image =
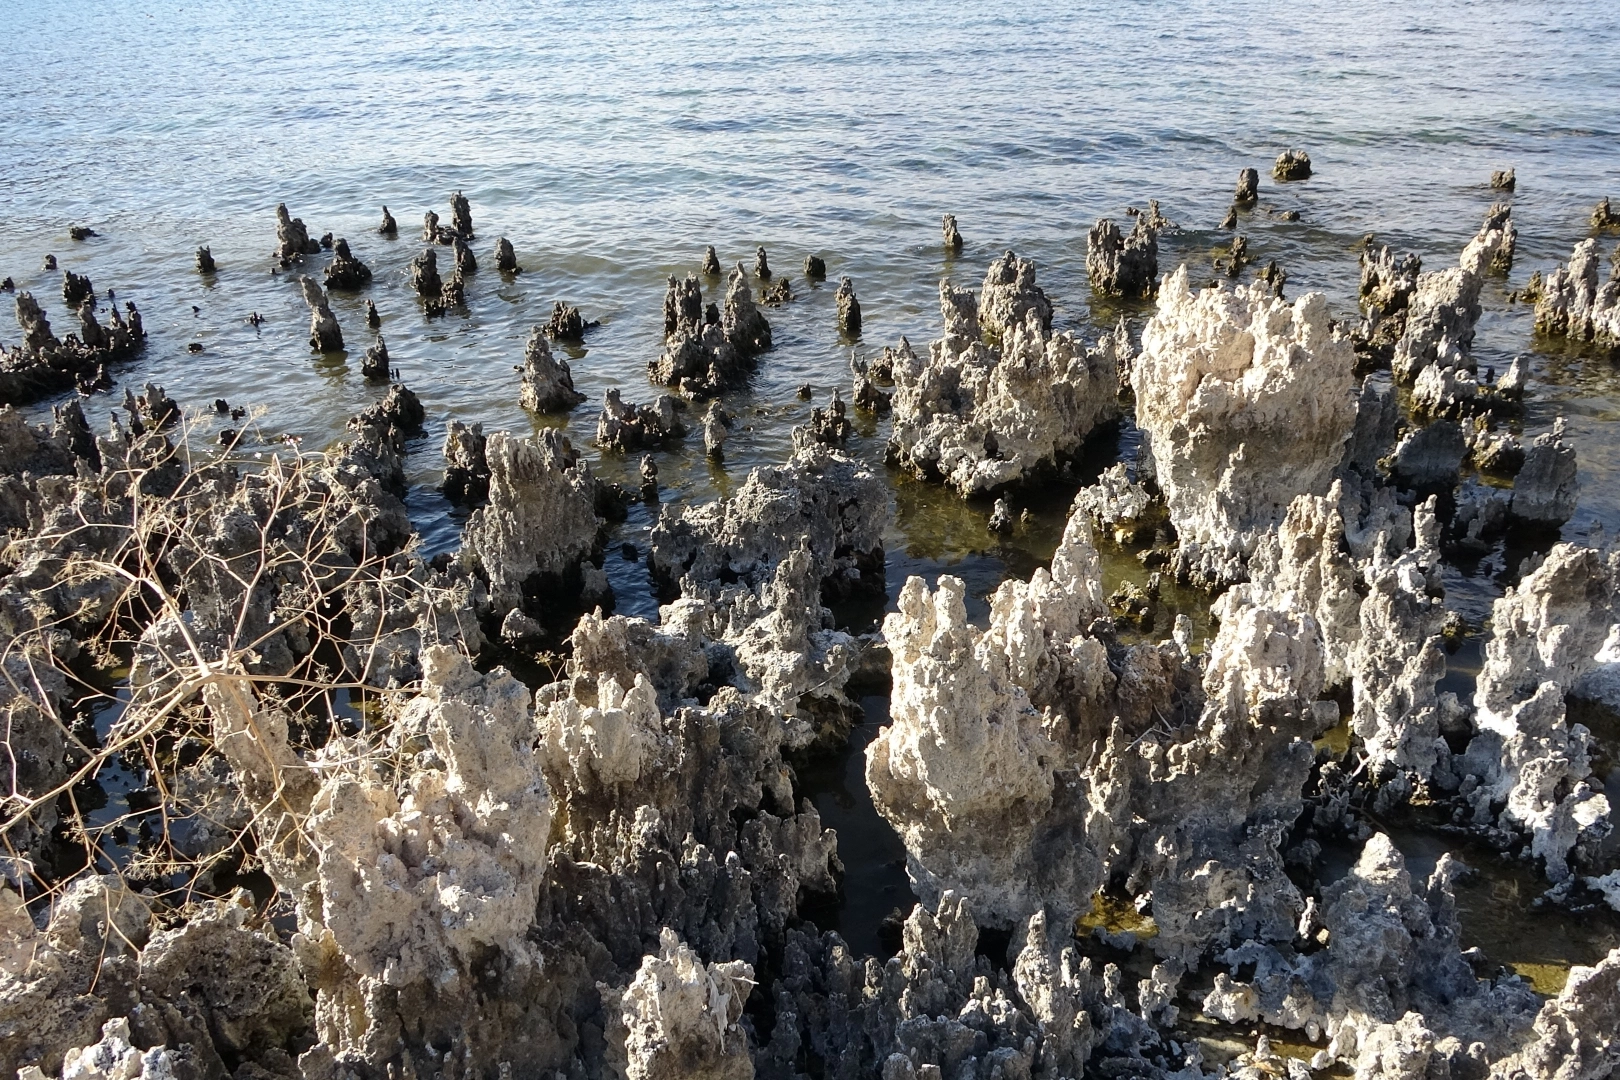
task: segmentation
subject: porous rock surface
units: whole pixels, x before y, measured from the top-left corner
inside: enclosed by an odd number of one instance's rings
[[[1289,305],[1258,286],[1214,287],[1193,293],[1184,266],[1166,279],[1154,317],[1143,331],[1141,355],[1134,360],[1132,377],[1137,399],[1137,422],[1149,439],[1157,479],[1180,540],[1180,565],[1188,572],[1213,580],[1237,580],[1260,535],[1280,522],[1290,503],[1301,494],[1326,494],[1356,422],[1358,393],[1353,378],[1354,356],[1348,340],[1330,327],[1325,297],[1313,292]]]
[[[813,443],[797,449],[787,465],[753,470],[732,498],[701,506],[667,504],[653,530],[652,564],[655,572],[673,582],[686,575],[698,581],[728,579],[758,586],[790,552],[806,544],[824,588],[836,595],[860,588],[864,576],[882,567],[882,528],[885,498],[880,482],[870,469],[831,449]]]
[[[563,412],[582,402],[585,396],[574,388],[571,370],[567,360],[555,360],[544,328],[536,326],[532,331],[526,346],[519,393],[519,403],[526,409],[539,413]]]
[[[1089,232],[1086,262],[1087,270],[1093,289],[1108,296],[1150,297],[1157,286],[1158,272],[1158,231],[1145,215],[1137,215],[1130,233],[1125,235],[1111,219],[1100,219]]]
[[[1611,271],[1606,281],[1601,278],[1601,258],[1597,240],[1593,238],[1578,242],[1568,262],[1546,277],[1535,311],[1537,329],[1545,333],[1612,344],[1620,341],[1620,275],[1620,264],[1611,263]]]
[[[771,326],[757,308],[747,272],[739,263],[729,279],[723,311],[718,322],[706,318],[699,282],[692,274],[682,281],[670,276],[664,304],[665,349],[658,359],[648,364],[649,377],[655,384],[676,387],[692,397],[713,397],[742,383],[751,369],[755,356],[771,348]]]
[[[992,303],[942,281],[939,304],[945,324],[945,336],[931,343],[927,359],[917,358],[907,346],[886,359],[895,383],[890,457],[923,478],[938,480],[966,495],[993,491],[1053,468],[1073,454],[1097,428],[1118,416],[1119,341],[1108,335],[1089,348],[1069,333],[1050,333],[1050,306],[1034,287],[1031,268],[1024,293],[1008,292],[1020,280],[988,286],[999,291]],[[998,321],[1022,312],[1022,323],[1004,324],[998,346],[985,344],[981,316],[989,310]]]
[[[601,522],[596,511],[596,485],[588,463],[581,462],[564,436],[549,428],[528,439],[501,432],[489,434],[483,452],[488,470],[489,503],[473,513],[464,531],[464,555],[489,583],[491,598],[500,613],[524,606],[524,590],[534,580],[577,578],[583,561],[598,547]]]

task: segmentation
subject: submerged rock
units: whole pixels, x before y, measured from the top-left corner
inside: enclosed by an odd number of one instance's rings
[[[502,274],[514,274],[522,272],[522,268],[518,263],[514,248],[508,238],[503,236],[497,239],[494,255],[497,269]]]
[[[752,356],[770,349],[772,342],[770,325],[754,304],[747,276],[739,263],[729,281],[721,323],[727,341],[745,356]]]
[[[1252,205],[1258,198],[1258,190],[1259,174],[1254,168],[1246,167],[1240,171],[1234,194],[1234,202],[1240,206]]]
[[[812,254],[806,256],[804,263],[804,272],[806,277],[813,281],[824,280],[827,272],[825,260],[819,256]]]
[[[438,270],[436,250],[432,248],[425,248],[410,264],[410,277],[412,287],[421,298],[428,301],[436,301],[442,296],[444,285]]]
[[[469,202],[461,191],[458,190],[451,195],[449,200],[452,214],[452,228],[458,237],[464,241],[470,241],[474,239],[473,222]]]
[[[769,267],[766,250],[763,246],[758,246],[756,250],[753,271],[755,277],[763,281],[770,279],[772,275]]]
[[[477,269],[477,262],[471,248],[459,234],[454,240],[452,246],[455,270],[457,274],[463,275],[475,273]]]
[[[833,399],[827,409],[814,408],[807,425],[794,428],[793,437],[796,446],[812,442],[839,449],[844,448],[854,428],[847,418],[845,405],[839,392],[835,389]]]
[[[723,447],[730,434],[731,419],[718,400],[712,400],[709,405],[702,419],[705,452],[708,457],[718,460],[723,457]]]
[[[216,266],[209,246],[201,246],[196,250],[195,259],[195,265],[198,272],[202,274],[212,274],[216,272]]]
[[[695,275],[690,274],[684,279],[678,279],[673,275],[669,276],[663,307],[665,338],[673,336],[680,332],[692,333],[700,332],[703,321],[703,303],[700,285]]]
[[[585,395],[575,390],[568,361],[554,359],[547,337],[546,329],[538,326],[532,329],[526,348],[520,387],[519,401],[522,408],[541,413],[564,412],[585,400]]]
[[[1595,230],[1607,230],[1620,228],[1620,215],[1615,214],[1611,208],[1610,200],[1606,195],[1596,206],[1592,212],[1590,220],[1590,227]]]
[[[719,277],[723,271],[715,248],[711,245],[706,247],[700,271],[705,276]]]
[[[362,362],[362,376],[369,380],[388,380],[392,371],[385,340],[379,335],[375,343],[365,351]]]
[[[963,238],[958,228],[955,215],[945,214],[942,220],[943,243],[946,250],[951,253],[959,253],[963,247]]]
[[[448,425],[442,455],[446,463],[442,490],[447,498],[453,503],[476,503],[488,497],[490,472],[486,454],[486,440],[481,423],[469,425],[457,420],[451,420]]]
[[[596,323],[586,323],[581,314],[579,308],[555,301],[545,332],[555,340],[570,342],[579,342],[583,340],[585,331]]]
[[[321,250],[318,242],[310,238],[307,228],[301,219],[292,218],[285,204],[277,204],[277,245],[274,254],[281,262],[287,263],[304,255],[315,254]]]
[[[385,204],[382,208],[382,218],[377,230],[380,235],[391,237],[397,236],[398,226],[396,221]]]
[[[654,446],[684,436],[686,429],[680,418],[681,404],[671,395],[660,395],[652,405],[628,405],[623,402],[617,389],[611,388],[605,392],[603,408],[598,418],[597,441],[603,448],[623,452]]]
[[[780,277],[764,285],[761,290],[760,302],[768,306],[778,307],[789,303],[793,298],[790,280],[785,277]]]

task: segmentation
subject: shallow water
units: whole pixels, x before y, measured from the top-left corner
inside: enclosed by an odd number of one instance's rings
[[[1566,539],[1620,527],[1619,376],[1610,357],[1534,342],[1529,310],[1506,303],[1506,291],[1567,256],[1599,196],[1620,194],[1620,15],[1595,5],[1488,2],[1317,5],[1005,4],[769,6],[437,3],[429,13],[373,2],[192,5],[158,0],[135,6],[12,0],[0,90],[0,274],[35,292],[65,332],[59,276],[40,271],[45,253],[140,305],[151,338],[143,355],[117,373],[124,384],[157,381],[190,410],[219,398],[265,407],[264,429],[322,448],[381,390],[359,378],[365,298],[377,302],[392,359],[429,410],[429,433],[412,446],[410,507],[430,553],[458,545],[461,520],[436,492],[444,427],[453,418],[524,432],[542,423],[518,408],[516,373],[527,335],[560,298],[602,323],[569,358],[587,402],[566,418],[566,431],[608,478],[630,478],[636,464],[590,445],[603,392],[649,401],[644,365],[659,354],[664,277],[693,270],[709,242],[729,265],[765,244],[776,271],[793,275],[793,303],[767,312],[777,340],[752,385],[724,401],[739,423],[722,469],[704,462],[696,438],[658,455],[665,501],[710,499],[788,452],[790,429],[847,380],[849,352],[936,334],[939,277],[977,287],[988,261],[1009,246],[1035,259],[1061,326],[1094,337],[1124,313],[1138,329],[1148,308],[1093,300],[1084,280],[1085,233],[1095,219],[1156,198],[1184,230],[1161,241],[1161,269],[1183,261],[1206,273],[1237,170],[1260,168],[1262,202],[1239,225],[1260,265],[1275,257],[1289,272],[1289,295],[1320,288],[1343,317],[1355,312],[1356,245],[1368,231],[1438,267],[1452,261],[1496,196],[1486,186],[1492,168],[1517,167],[1518,260],[1509,279],[1489,284],[1475,353],[1496,368],[1531,349],[1535,381],[1523,428],[1537,432],[1568,416],[1585,487]],[[909,574],[963,576],[976,606],[1009,574],[1027,575],[1055,546],[1072,485],[1014,497],[1035,519],[1004,540],[984,530],[988,509],[894,475],[887,557],[891,597]],[[275,205],[283,200],[317,234],[343,235],[377,275],[362,293],[333,295],[349,353],[312,357],[295,282],[271,271]],[[469,280],[467,310],[429,323],[405,285],[422,215],[460,188],[471,198],[483,270]],[[644,562],[619,555],[622,540],[643,553],[653,510],[637,507],[608,552],[620,612],[657,615]],[[1478,628],[1517,562],[1518,548],[1447,573],[1448,602]],[[832,295],[840,274],[853,277],[866,319],[862,342],[839,340]],[[1316,176],[1289,186],[1270,181],[1267,164],[1290,145],[1310,151]],[[851,451],[881,470],[886,423],[862,421]],[[493,243],[510,236],[527,271],[511,280],[493,272]],[[956,213],[968,246],[950,259],[938,241],[940,214]],[[1129,427],[1096,448],[1094,469],[1133,449]],[[826,257],[830,281],[812,285],[797,270],[808,252]],[[192,250],[208,243],[221,270],[206,280],[192,270]],[[1110,585],[1143,572],[1128,556],[1109,557]],[[397,240],[374,232],[385,202],[401,223]],[[1447,687],[1467,693],[1477,645]],[[100,236],[72,243],[69,224],[92,225]],[[115,396],[86,403],[98,427]],[[1299,210],[1289,224],[1266,210]]]

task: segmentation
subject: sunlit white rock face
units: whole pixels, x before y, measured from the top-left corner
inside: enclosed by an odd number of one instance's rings
[[[1611,344],[1620,343],[1620,263],[1615,263],[1606,281],[1601,276],[1601,258],[1598,239],[1590,238],[1576,244],[1567,263],[1557,268],[1544,282],[1535,313],[1537,328],[1544,332],[1584,340],[1593,339]]]
[[[402,730],[425,737],[437,766],[414,771],[402,791],[361,770],[343,770],[325,783],[313,801],[310,834],[319,858],[321,920],[353,970],[394,987],[426,980],[448,988],[465,976],[480,948],[501,947],[518,939],[531,921],[545,867],[552,803],[534,746],[534,727],[526,688],[504,670],[482,676],[456,651],[437,645],[426,650],[424,691],[407,706],[399,721]]]
[[[1128,348],[1118,335],[1105,335],[1096,346],[1087,346],[1069,333],[1051,333],[1051,304],[1034,282],[1034,264],[1010,254],[993,264],[980,297],[941,281],[939,302],[946,332],[921,360],[905,348],[894,360],[892,457],[921,477],[941,481],[965,496],[988,492],[1032,478],[1075,453],[1095,430],[1118,417],[1118,372],[1122,351]]]
[[[491,598],[500,614],[523,605],[523,587],[533,575],[564,576],[579,572],[581,562],[596,545],[601,522],[595,511],[595,484],[588,464],[579,461],[565,437],[548,428],[528,440],[497,431],[488,437],[485,452],[489,474],[489,503],[472,514],[465,530],[465,555],[476,562],[489,581]]]
[[[1548,876],[1558,882],[1571,875],[1570,863],[1593,855],[1613,825],[1609,795],[1590,784],[1593,738],[1586,726],[1568,723],[1564,698],[1573,690],[1602,698],[1620,666],[1620,556],[1560,543],[1549,552],[1542,564],[1493,605],[1491,636],[1476,688],[1474,724],[1478,734],[1459,760],[1459,771],[1478,780],[1471,797],[1477,821],[1489,822],[1500,806],[1502,821],[1530,835],[1532,853],[1544,860]]]
[[[1356,421],[1357,399],[1350,342],[1330,327],[1326,299],[1313,292],[1288,305],[1260,287],[1212,288],[1193,293],[1184,266],[1164,281],[1155,315],[1143,332],[1141,355],[1132,364],[1138,423],[1150,439],[1153,467],[1181,542],[1183,566],[1211,580],[1237,580],[1260,535],[1278,524],[1295,496],[1326,494]]]

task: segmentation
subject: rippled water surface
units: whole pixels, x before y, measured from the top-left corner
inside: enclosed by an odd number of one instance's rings
[[[1369,232],[1437,267],[1452,262],[1494,198],[1486,183],[1493,168],[1517,168],[1518,260],[1509,279],[1490,282],[1475,352],[1488,365],[1531,350],[1536,380],[1523,426],[1537,432],[1566,414],[1581,459],[1583,502],[1565,537],[1619,527],[1620,381],[1611,357],[1534,342],[1529,310],[1508,304],[1505,293],[1568,255],[1598,197],[1620,194],[1620,17],[1609,5],[1484,2],[1229,5],[1208,3],[711,5],[695,3],[320,3],[104,4],[10,0],[0,94],[0,274],[35,292],[64,331],[59,275],[40,270],[45,253],[141,306],[151,341],[119,379],[160,383],[188,409],[222,398],[265,407],[264,427],[318,449],[340,436],[344,420],[382,392],[359,377],[364,300],[375,300],[394,362],[430,412],[429,434],[413,446],[411,509],[432,551],[457,545],[460,522],[436,493],[444,426],[451,417],[521,431],[540,423],[518,407],[516,372],[530,328],[563,299],[602,323],[569,358],[586,401],[566,421],[572,440],[612,478],[636,466],[592,446],[596,413],[607,388],[649,401],[644,365],[659,354],[664,277],[696,269],[705,243],[732,264],[765,244],[777,271],[793,274],[793,303],[767,312],[777,340],[752,385],[725,400],[739,424],[722,469],[705,463],[696,438],[659,456],[666,499],[709,499],[787,453],[790,429],[848,379],[849,351],[937,334],[936,289],[942,275],[976,287],[989,260],[1008,247],[1035,259],[1062,326],[1093,336],[1125,313],[1138,329],[1149,308],[1093,300],[1084,277],[1085,232],[1095,219],[1156,198],[1182,230],[1161,240],[1161,269],[1185,261],[1206,274],[1238,169],[1262,170],[1261,205],[1239,223],[1261,265],[1275,257],[1289,272],[1289,295],[1320,288],[1342,316],[1354,313],[1358,241]],[[960,572],[977,598],[1051,555],[1070,489],[1014,497],[1038,513],[1006,542],[985,532],[987,508],[895,476],[889,547],[891,593],[908,573]],[[295,282],[271,271],[275,205],[283,201],[318,234],[344,236],[377,276],[364,292],[333,297],[350,353],[313,357]],[[429,323],[405,283],[423,212],[445,215],[454,189],[471,198],[483,270],[468,281],[466,310]],[[1509,559],[1501,553],[1447,577],[1452,605],[1483,620]],[[611,548],[608,563],[622,612],[656,614],[643,567]],[[862,342],[839,339],[832,289],[852,276],[866,316]],[[1280,187],[1266,175],[1276,153],[1297,145],[1312,155],[1313,179]],[[880,469],[887,424],[865,420],[851,449]],[[510,237],[526,272],[505,280],[493,270],[493,242]],[[956,214],[968,246],[952,259],[940,246],[939,216]],[[812,285],[797,272],[808,252],[825,257],[831,281]],[[221,270],[206,280],[191,269],[195,246],[210,244]],[[375,233],[385,203],[402,225],[397,240]],[[641,508],[621,531],[637,542],[651,519]],[[1132,447],[1129,425],[1093,466]],[[99,427],[114,396],[101,394],[89,408]],[[72,243],[68,225],[91,225],[100,236]]]

